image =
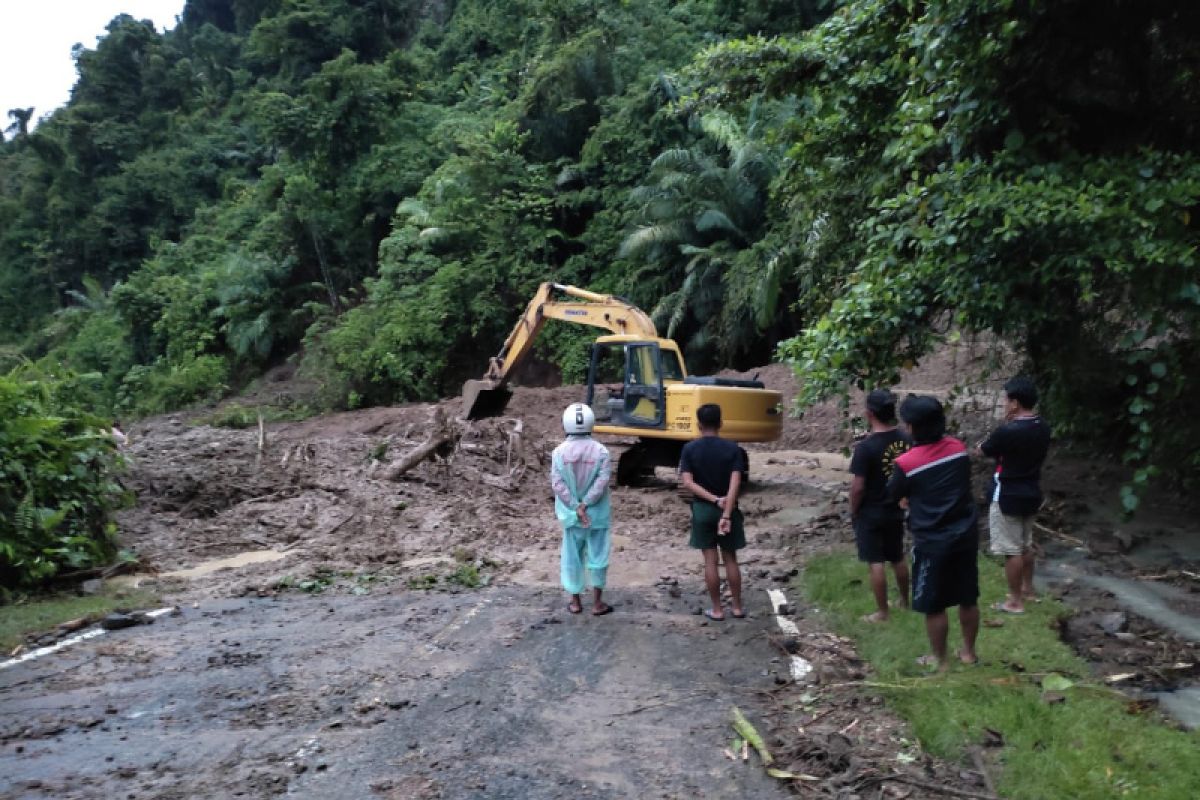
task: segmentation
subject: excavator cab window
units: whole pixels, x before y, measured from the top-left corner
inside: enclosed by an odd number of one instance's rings
[[[664,363],[673,360],[678,371],[677,360],[672,353],[663,354],[655,343],[623,345],[598,344],[593,346],[592,351],[587,401],[594,411],[597,421],[605,424],[641,427],[661,427],[665,416],[665,397],[662,384]]]
[[[592,345],[587,403],[591,405],[597,421],[610,424],[624,424],[624,404],[623,400],[626,369],[626,354],[623,346],[601,345]]]
[[[624,414],[627,424],[636,426],[659,427],[663,424],[665,407],[661,368],[660,349],[655,343],[627,345],[626,350],[627,372],[624,395]]]
[[[679,357],[676,352],[669,350],[660,350],[660,357],[662,376],[663,381],[683,381],[686,377]]]

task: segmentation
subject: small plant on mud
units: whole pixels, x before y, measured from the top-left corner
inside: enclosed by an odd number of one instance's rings
[[[257,426],[260,413],[264,422],[282,422],[303,420],[313,415],[313,411],[306,406],[295,406],[287,408],[269,407],[262,408],[237,405],[230,405],[213,413],[209,416],[199,420],[200,423],[222,428],[241,429]]]
[[[408,582],[408,588],[418,590],[429,590],[435,588],[438,581],[437,575],[428,574],[422,576],[410,578]]]
[[[331,586],[337,576],[332,571],[325,569],[318,569],[309,576],[303,579],[290,575],[280,579],[274,584],[277,590],[297,589],[303,592],[311,594],[317,594],[321,593]]]
[[[374,445],[369,452],[368,461],[385,461],[389,447],[389,442],[385,440]]]
[[[465,588],[477,588],[486,584],[486,580],[482,578],[477,567],[472,564],[463,564],[456,570],[445,578],[447,582],[461,586]]]

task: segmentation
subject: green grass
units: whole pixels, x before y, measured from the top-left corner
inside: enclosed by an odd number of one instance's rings
[[[909,721],[924,747],[931,753],[955,761],[963,759],[965,747],[982,741],[985,727],[1003,734],[998,791],[1015,800],[1143,798],[1190,800],[1200,794],[1200,734],[1174,730],[1153,713],[1134,714],[1125,699],[1092,678],[1088,665],[1059,640],[1057,619],[1070,612],[1054,600],[1028,605],[1025,616],[1004,615],[1002,628],[981,627],[977,648],[981,663],[973,668],[955,664],[947,675],[929,676],[913,662],[928,649],[923,615],[897,611],[886,625],[865,624],[858,619],[875,608],[866,580],[866,567],[847,554],[818,557],[810,562],[797,587],[819,607],[836,631],[855,639],[860,655],[871,663],[875,673],[866,685],[880,692],[898,713]],[[983,558],[980,563],[982,618],[1002,616],[986,607],[1005,594],[1000,565]],[[1040,682],[1049,674],[1062,675],[1074,683],[1062,704],[1046,704]],[[951,609],[950,651],[961,641],[955,611]]]
[[[31,598],[0,607],[0,653],[6,654],[23,641],[27,633],[47,631],[64,622],[86,616],[103,616],[118,608],[143,609],[156,605],[158,595],[144,590],[118,591],[113,590],[90,596],[56,595]]]
[[[316,412],[311,408],[301,405],[282,408],[275,406],[247,406],[232,404],[197,419],[197,424],[206,424],[213,427],[243,429],[257,426],[259,413],[261,413],[264,423],[300,421],[314,416]]]

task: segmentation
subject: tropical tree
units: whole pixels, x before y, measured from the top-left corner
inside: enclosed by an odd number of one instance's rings
[[[667,336],[681,341],[690,359],[699,366],[709,366],[719,358],[733,355],[725,329],[728,316],[724,309],[727,282],[736,259],[763,236],[769,184],[779,168],[777,155],[761,140],[755,113],[744,130],[729,113],[708,113],[697,120],[702,137],[693,147],[668,149],[651,163],[646,183],[632,191],[630,199],[643,223],[625,238],[619,254],[642,265],[639,274],[667,290],[651,314],[664,327]]]

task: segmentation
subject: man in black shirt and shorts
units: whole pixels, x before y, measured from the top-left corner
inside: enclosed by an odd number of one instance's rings
[[[910,439],[897,429],[894,396],[888,389],[875,389],[868,394],[865,405],[866,416],[871,432],[855,448],[849,467],[853,477],[849,494],[850,511],[856,538],[859,560],[869,565],[869,580],[878,610],[861,618],[864,622],[885,622],[889,616],[887,581],[885,563],[891,563],[900,597],[899,606],[908,608],[909,574],[903,551],[904,513],[897,503],[887,499],[887,484],[891,477],[895,458],[909,449]]]
[[[703,552],[705,567],[705,581],[712,607],[704,613],[712,621],[724,620],[718,568],[718,548],[722,551],[731,598],[732,613],[735,618],[745,618],[741,595],[741,578],[736,552],[746,545],[743,516],[737,506],[744,465],[742,451],[735,442],[720,437],[721,409],[717,404],[704,404],[697,409],[697,421],[702,437],[687,443],[683,448],[679,467],[683,487],[693,494],[690,546]]]
[[[993,554],[1005,557],[1005,573],[1009,593],[1004,601],[993,604],[992,609],[1014,614],[1024,613],[1024,601],[1035,596],[1033,581],[1035,558],[1032,539],[1033,519],[1043,500],[1040,487],[1040,473],[1047,454],[1051,438],[1049,427],[1034,410],[1038,400],[1037,388],[1029,378],[1015,376],[1005,384],[1005,422],[979,446],[980,453],[997,460],[989,515],[990,549]]]
[[[925,614],[927,634],[933,653],[920,659],[919,663],[947,669],[948,607],[957,606],[964,644],[958,655],[962,664],[976,663],[975,644],[979,628],[977,551],[978,547],[977,514],[971,491],[970,461],[964,443],[945,434],[945,414],[939,401],[929,396],[909,396],[900,406],[900,417],[908,425],[914,444],[911,449],[896,458],[887,493],[892,500],[908,499],[908,526],[913,540],[912,609]]]

